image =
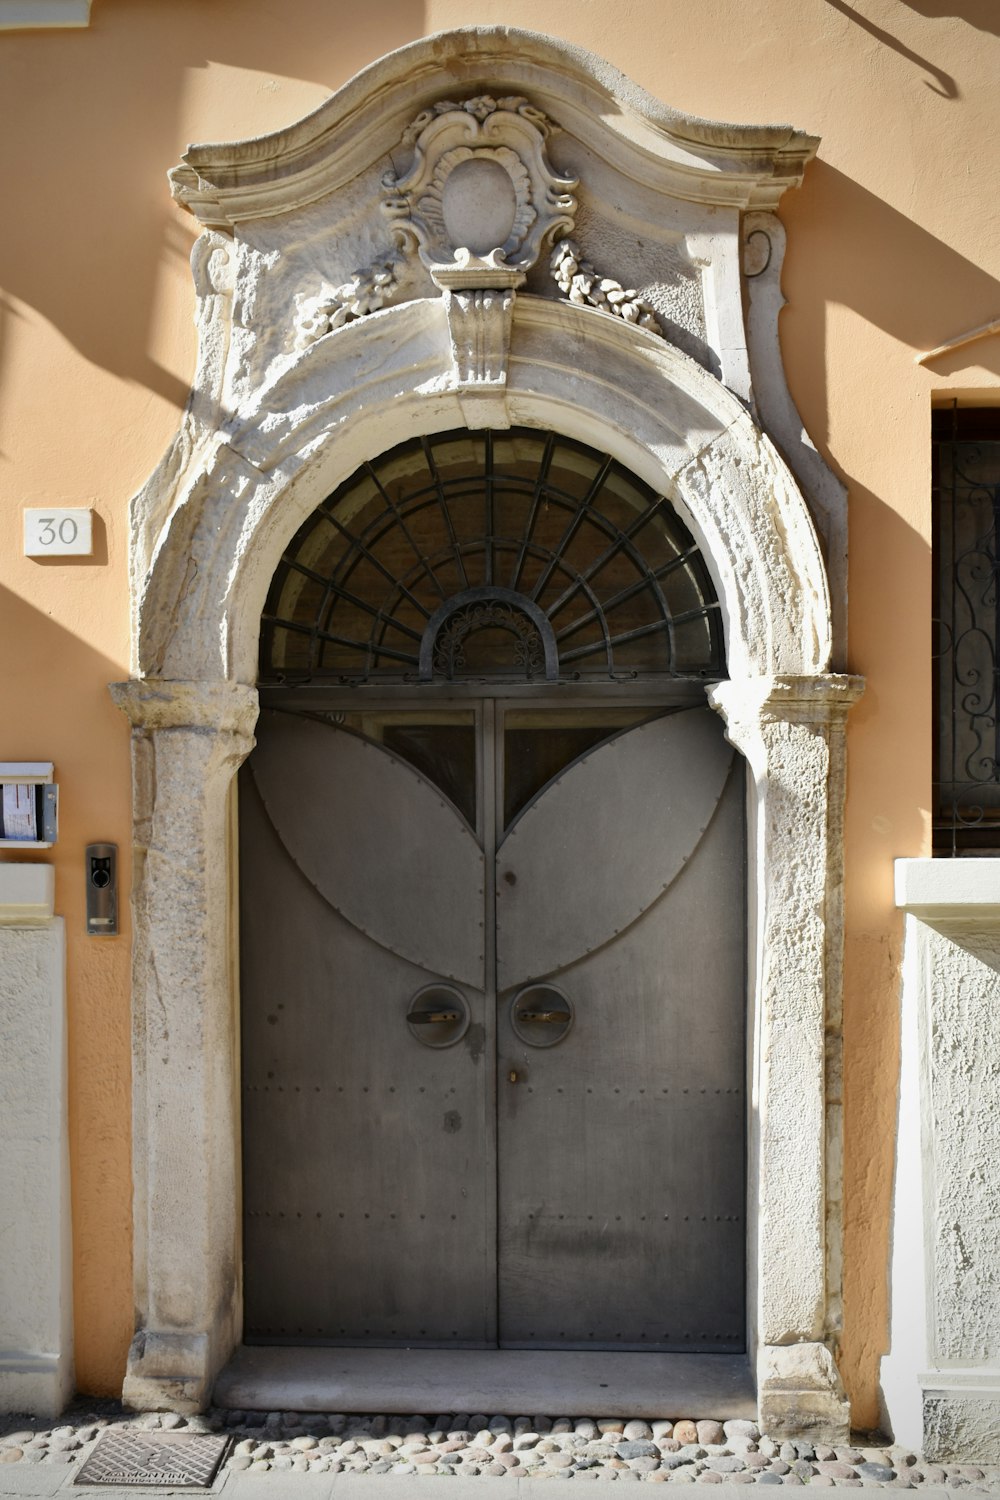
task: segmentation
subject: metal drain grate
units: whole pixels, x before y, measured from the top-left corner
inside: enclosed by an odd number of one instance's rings
[[[120,1429],[104,1431],[76,1476],[76,1485],[130,1485],[134,1486],[207,1488],[212,1483],[230,1440],[227,1435],[143,1431]]]

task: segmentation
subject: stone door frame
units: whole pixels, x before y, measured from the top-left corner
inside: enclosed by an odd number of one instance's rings
[[[730,677],[708,695],[750,768],[748,1003],[752,1101],[748,1195],[749,1339],[770,1431],[790,1408],[842,1430],[847,1410],[829,1350],[838,1312],[839,1180],[832,1167],[839,1133],[841,887],[844,720],[859,683],[825,670],[825,592],[819,551],[804,503],[780,460],[731,393],[674,349],[587,309],[523,298],[515,311],[512,361],[504,403],[511,423],[549,427],[598,444],[673,499],[702,545],[724,604]],[[135,678],[112,689],[133,724],[135,869],[134,914],[134,1144],[137,1331],[130,1352],[124,1399],[137,1406],[197,1410],[209,1400],[214,1377],[240,1340],[240,1135],[232,797],[235,772],[254,744],[256,636],[266,587],[283,547],[302,521],[361,461],[412,436],[461,424],[469,415],[458,396],[421,391],[435,353],[443,377],[451,359],[445,314],[438,305],[414,303],[341,331],[372,378],[333,392],[307,425],[292,414],[313,371],[299,370],[286,393],[289,422],[275,423],[273,391],[266,422],[217,449],[211,469],[199,476],[200,515],[190,530],[182,507],[173,516],[136,623],[168,621],[167,671]],[[675,462],[678,433],[712,427],[716,436],[682,467]],[[585,339],[595,349],[593,370],[581,370],[572,353]],[[179,564],[192,555],[210,560],[192,583]],[[610,403],[605,370],[612,356],[618,368]]]
[[[768,1430],[846,1436],[849,1413],[833,1356],[840,1324],[840,1088],[844,727],[861,682],[830,670],[834,614],[813,517],[790,471],[733,390],[740,381],[735,335],[727,345],[728,385],[649,328],[589,305],[505,289],[423,295],[358,317],[255,368],[250,320],[233,319],[234,298],[254,307],[243,280],[266,264],[209,226],[194,247],[201,361],[184,427],[133,508],[133,677],[111,691],[132,722],[134,865],[134,1193],[136,1326],[122,1394],[136,1408],[200,1410],[241,1337],[239,998],[235,912],[234,774],[254,744],[258,621],[281,551],[314,508],[361,465],[407,439],[452,428],[521,425],[553,430],[605,450],[676,505],[712,572],[724,617],[729,677],[708,694],[748,767],[748,1347],[756,1363],[761,1420]],[[609,89],[606,65],[543,39],[488,31],[453,35],[452,46],[473,52],[478,82],[489,45],[509,54],[501,82],[523,71],[546,106],[581,110],[584,87]],[[387,69],[411,110],[413,77],[426,89],[454,87],[440,38],[420,42],[376,66],[365,86],[384,117]],[[783,189],[760,143],[761,160],[743,203],[767,209]],[[210,226],[226,221],[226,208],[200,177],[187,191]],[[358,79],[329,104],[358,142]],[[225,191],[245,207],[252,195],[245,161]],[[280,284],[281,250],[266,265],[268,296]],[[724,261],[738,237],[739,213],[729,209]],[[740,318],[738,276],[718,273]],[[295,129],[274,141],[292,159]],[[728,167],[725,192],[749,166]],[[716,166],[703,189],[721,194]],[[786,131],[771,156],[790,151]]]

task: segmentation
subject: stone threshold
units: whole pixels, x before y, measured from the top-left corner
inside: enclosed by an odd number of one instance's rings
[[[437,1412],[513,1413],[603,1417],[756,1419],[757,1405],[753,1375],[747,1355],[596,1352],[591,1351],[439,1350],[386,1348],[240,1347],[215,1382],[213,1404],[231,1409],[275,1411],[420,1414],[432,1419]]]

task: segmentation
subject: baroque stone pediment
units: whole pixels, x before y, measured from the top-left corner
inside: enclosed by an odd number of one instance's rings
[[[535,108],[568,132],[594,138],[597,125],[606,139],[601,152],[625,173],[681,200],[741,208],[774,209],[786,189],[798,184],[819,140],[788,125],[740,126],[709,121],[671,109],[642,90],[611,65],[577,47],[517,28],[483,26],[436,34],[399,49],[366,68],[310,115],[281,131],[243,142],[191,145],[170,177],[175,197],[208,226],[230,229],[244,221],[287,213],[347,186],[374,160],[382,159],[411,131],[418,111],[435,109],[438,102],[488,94],[495,99],[527,94]]]
[[[235,239],[237,250],[232,308],[238,352],[248,384],[260,385],[272,365],[357,319],[416,297],[450,295],[437,273],[466,251],[464,289],[497,290],[523,284],[494,273],[503,268],[521,274],[526,291],[553,298],[562,296],[664,336],[721,378],[745,400],[751,395],[740,304],[739,217],[746,208],[772,208],[786,187],[797,184],[817,141],[787,127],[737,127],[711,124],[667,109],[599,60],[549,38],[495,26],[438,35],[413,44],[372,65],[304,120],[270,136],[230,145],[191,146],[171,176],[173,195],[208,227]]]
[[[785,386],[777,334],[783,237],[773,210],[786,188],[797,186],[818,141],[789,127],[715,125],[668,109],[595,57],[543,35],[484,26],[425,38],[373,64],[306,118],[267,137],[224,145],[192,145],[171,175],[173,193],[207,228],[194,262],[201,291],[202,371],[191,422],[203,411],[238,415],[323,341],[348,325],[418,299],[443,302],[452,359],[446,389],[465,394],[468,421],[503,426],[502,394],[507,382],[515,300],[521,293],[579,305],[672,344],[728,387],[778,437],[823,534],[835,579],[841,574],[843,494],[807,439]],[[225,246],[225,284],[206,272]]]

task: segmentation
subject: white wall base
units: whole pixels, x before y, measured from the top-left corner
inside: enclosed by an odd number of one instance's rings
[[[63,1409],[73,1392],[71,1251],[67,1124],[64,923],[59,917],[33,926],[9,926],[10,912],[0,905],[0,1141],[0,1193],[5,1231],[0,1267],[0,1409],[53,1417]]]
[[[902,1005],[900,1106],[894,1200],[890,1348],[882,1364],[884,1417],[895,1439],[934,1460],[1000,1462],[1000,1244],[996,1231],[997,1163],[1000,1159],[1000,1043],[995,1022],[1000,1005],[1000,859],[896,860],[896,900],[907,911]]]
[[[901,1045],[899,1098],[890,1267],[890,1347],[881,1364],[882,1425],[897,1442],[917,1452],[923,1449],[923,1399],[917,1372],[928,1368],[926,1259],[924,1241],[923,1150],[921,1120],[920,1029],[922,1001],[922,966],[919,956],[922,924],[911,914],[906,915],[901,1005]]]
[[[940,1376],[923,1376],[923,1452],[928,1460],[946,1462],[972,1457],[977,1461],[990,1464],[1000,1463],[1000,1371],[992,1383],[983,1379],[982,1372],[976,1372],[974,1384],[963,1384],[953,1371]]]

